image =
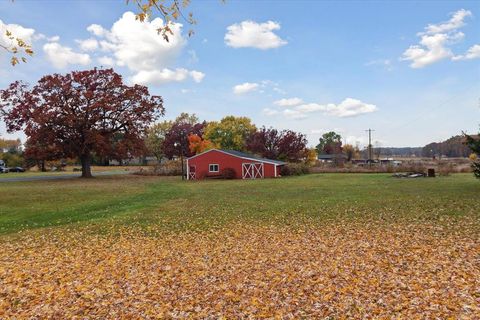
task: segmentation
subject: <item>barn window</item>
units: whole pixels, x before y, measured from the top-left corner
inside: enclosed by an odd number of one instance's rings
[[[217,164],[209,164],[209,172],[219,172],[219,165]]]

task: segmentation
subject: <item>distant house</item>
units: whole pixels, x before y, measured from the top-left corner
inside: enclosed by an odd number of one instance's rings
[[[379,160],[381,165],[394,166],[399,166],[403,163],[401,162],[403,161],[395,160],[392,158],[384,158]]]
[[[346,162],[347,158],[348,157],[344,154],[340,154],[319,154],[317,157],[318,160],[322,162],[332,163],[341,164]]]
[[[223,169],[233,169],[236,179],[255,179],[279,177],[281,167],[285,165],[285,162],[258,157],[254,155],[238,151],[231,150],[212,149],[191,157],[186,160],[187,176],[187,180],[195,180],[207,178],[221,177]]]

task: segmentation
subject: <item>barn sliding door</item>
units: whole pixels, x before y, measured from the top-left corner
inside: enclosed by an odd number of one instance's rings
[[[242,179],[252,179],[263,178],[264,176],[264,170],[263,163],[243,163],[242,166]]]

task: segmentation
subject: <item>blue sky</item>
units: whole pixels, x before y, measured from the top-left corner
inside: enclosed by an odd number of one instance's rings
[[[152,93],[163,95],[168,119],[173,118],[181,112],[194,112],[203,120],[217,120],[226,115],[249,116],[256,124],[296,130],[307,134],[310,144],[315,145],[322,132],[338,130],[348,142],[364,144],[367,137],[365,128],[375,129],[373,140],[384,146],[421,146],[433,141],[443,140],[462,131],[477,132],[480,122],[480,3],[456,1],[391,2],[263,1],[194,1],[187,11],[192,11],[198,22],[194,27],[195,35],[189,38],[186,34],[190,26],[176,26],[177,32],[168,45],[154,31],[160,20],[139,26],[128,12],[136,9],[118,1],[0,1],[0,27],[13,29],[31,39],[36,55],[26,64],[11,68],[6,52],[0,52],[0,88],[18,79],[34,83],[43,75],[110,65],[124,76],[125,81],[142,83],[148,86]],[[9,137],[4,128],[0,124],[0,135]]]

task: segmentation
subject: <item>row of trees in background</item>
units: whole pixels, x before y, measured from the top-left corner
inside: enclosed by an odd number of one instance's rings
[[[164,121],[151,126],[148,130],[145,140],[148,150],[159,160],[164,158],[171,159],[182,156],[187,157],[215,148],[250,152],[266,158],[291,162],[300,162],[308,159],[311,153],[307,146],[307,140],[305,135],[289,130],[280,130],[265,127],[257,128],[248,117],[227,116],[219,121],[202,122],[194,115],[183,113],[173,121]]]
[[[383,156],[389,157],[394,156],[410,157],[412,156],[421,157],[421,156],[430,158],[443,156],[451,158],[458,157],[467,158],[472,153],[466,141],[465,135],[456,135],[442,142],[436,142],[428,144],[423,147],[413,148],[409,147],[401,148],[395,148],[381,147],[377,144],[372,147],[372,156],[377,159]],[[354,146],[350,144],[343,144],[341,135],[332,131],[322,135],[316,147],[317,154],[322,154],[337,155],[344,154],[347,160],[363,158],[368,159],[368,152],[367,148],[361,150],[358,146]]]

